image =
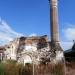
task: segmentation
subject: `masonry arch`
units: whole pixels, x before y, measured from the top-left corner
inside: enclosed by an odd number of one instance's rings
[[[32,53],[24,52],[26,53],[22,53],[19,59],[17,60],[20,61],[24,64],[28,63],[32,63],[33,62],[32,57]]]
[[[32,59],[31,56],[28,55],[24,55],[23,60],[23,61],[24,64],[28,63],[32,63]]]

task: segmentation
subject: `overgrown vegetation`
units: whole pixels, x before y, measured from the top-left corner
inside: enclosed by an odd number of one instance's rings
[[[58,65],[47,63],[49,64],[44,64],[34,65],[34,72],[33,69],[33,64],[25,64],[25,66],[22,64],[18,64],[16,61],[10,60],[6,61],[5,63],[1,63],[0,66],[0,75],[33,75],[33,71],[34,73],[34,75],[47,75],[45,74],[50,75],[64,75],[63,66],[63,64],[56,64]]]
[[[64,64],[60,63],[56,64],[49,63],[47,64],[41,64],[37,66],[39,68],[35,70],[38,70],[38,74],[35,75],[41,75],[39,74],[43,75],[47,75],[45,74],[50,75],[64,75],[65,74],[64,69]]]
[[[66,75],[75,75],[75,62],[73,62],[69,61],[71,62],[66,62]]]
[[[5,71],[4,64],[1,63],[0,66],[0,75],[4,75]]]
[[[15,61],[11,60],[7,60],[5,63],[1,63],[0,66],[0,75],[32,75],[33,71],[32,73],[32,65],[31,64],[27,64],[24,66],[23,64],[19,64]]]

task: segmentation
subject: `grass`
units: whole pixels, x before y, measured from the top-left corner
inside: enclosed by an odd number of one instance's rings
[[[0,66],[0,75],[33,75],[33,64],[26,64],[25,66],[22,64],[18,64],[17,62],[10,60],[12,61],[8,61],[5,63],[1,63]],[[64,75],[64,70],[63,66],[65,66],[61,63],[55,64],[47,63],[49,64],[41,64],[35,65],[34,63],[34,75]]]
[[[75,75],[75,62],[66,62],[66,75]]]

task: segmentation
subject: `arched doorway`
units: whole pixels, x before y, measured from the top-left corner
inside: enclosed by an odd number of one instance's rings
[[[30,56],[28,55],[24,55],[23,60],[24,65],[25,64],[28,63],[32,63],[32,60]]]

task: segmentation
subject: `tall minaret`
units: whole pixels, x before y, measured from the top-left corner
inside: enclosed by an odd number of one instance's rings
[[[63,66],[61,67],[61,71],[63,71],[63,75],[67,75],[65,73],[65,64],[64,66],[65,62],[64,55],[63,54],[63,50],[60,45],[59,40],[59,34],[58,29],[59,31],[58,26],[58,0],[49,0],[50,6],[50,21],[51,35],[51,41],[50,46],[51,44],[51,50],[49,50],[53,53],[51,54],[56,56],[50,58],[52,58],[52,63],[57,63],[62,62]]]
[[[58,9],[57,4],[58,6],[58,0],[50,0],[50,21],[51,33],[51,42],[58,42],[59,41],[58,28]]]
[[[58,0],[49,0],[50,6],[50,26],[51,30],[50,28],[51,32],[51,40],[52,48],[56,50],[62,50],[61,46],[60,48],[59,39],[59,34],[58,30],[59,32],[58,25]]]

